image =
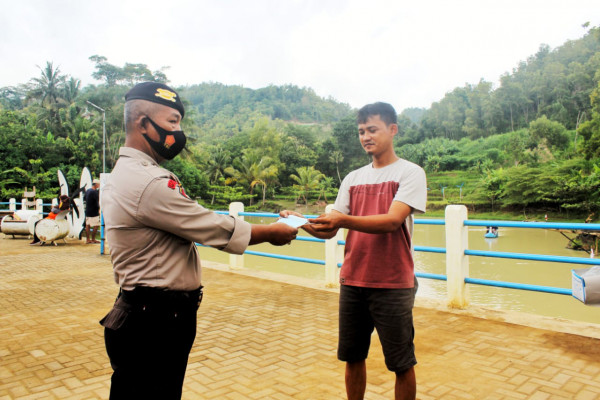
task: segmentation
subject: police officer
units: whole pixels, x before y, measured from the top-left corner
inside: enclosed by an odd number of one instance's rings
[[[214,213],[202,207],[188,197],[177,177],[169,171],[159,166],[162,161],[174,158],[185,147],[186,137],[180,126],[185,111],[179,95],[168,86],[154,82],[144,82],[133,87],[125,96],[125,118],[126,138],[118,160],[101,194],[101,201],[116,283],[120,286],[119,295],[112,309],[101,322],[105,329],[105,344],[113,370],[110,399],[180,399],[188,357],[196,334],[197,309],[202,298],[200,261],[194,241],[234,254],[242,254],[248,245],[266,242],[276,245],[286,244],[295,238],[298,230],[282,223],[267,225],[253,225],[235,218]]]

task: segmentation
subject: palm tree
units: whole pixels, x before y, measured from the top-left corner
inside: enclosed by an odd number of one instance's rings
[[[267,185],[271,183],[276,180],[279,171],[276,165],[272,164],[272,160],[268,157],[263,157],[260,162],[258,166],[257,176],[253,184],[255,185],[260,184],[262,187],[262,204],[264,207],[266,196]]]
[[[329,158],[330,161],[335,163],[336,167],[336,171],[338,176],[339,183],[341,184],[342,181],[341,178],[339,170],[339,165],[344,159],[342,152],[338,150],[334,151],[333,151]]]
[[[208,166],[207,173],[209,178],[209,182],[213,184],[219,180],[220,178],[225,176],[225,170],[229,164],[231,159],[230,154],[219,146],[216,146],[210,153],[210,158],[208,161]]]
[[[41,72],[41,76],[37,78],[32,78],[32,88],[29,93],[29,96],[40,99],[40,104],[43,106],[46,102],[50,105],[56,105],[61,96],[61,92],[65,81],[65,76],[61,75],[58,67],[54,68],[52,62],[47,62],[45,68],[38,67]]]
[[[300,189],[306,205],[308,205],[307,197],[310,191],[318,187],[320,181],[324,176],[320,171],[316,170],[313,166],[308,167],[302,167],[296,168],[298,175],[293,174],[289,177],[298,183],[295,187]]]
[[[27,100],[34,99],[37,108],[36,112],[38,124],[40,128],[47,130],[58,136],[67,136],[63,129],[60,115],[59,115],[62,91],[64,86],[65,78],[60,72],[60,68],[54,68],[52,62],[47,62],[45,68],[38,67],[41,72],[40,76],[31,80],[28,85]]]
[[[220,179],[225,177],[225,171],[230,162],[231,158],[228,152],[224,151],[220,146],[216,146],[210,153],[210,159],[208,160],[207,173],[209,178],[209,182],[214,186]],[[215,196],[216,192],[214,192],[211,201],[211,205],[214,204]]]
[[[227,167],[225,170],[226,173],[233,177],[236,181],[245,186],[249,186],[251,195],[253,195],[254,187],[257,185],[261,185],[263,189],[263,205],[265,200],[267,184],[271,179],[277,175],[278,169],[271,158],[266,156],[259,159],[257,155],[248,152],[238,159],[234,159],[234,167]],[[250,200],[250,205],[252,205],[252,197]]]
[[[324,197],[326,203],[327,201],[328,203],[327,196],[327,190],[333,186],[333,179],[335,178],[324,176],[323,176],[321,181],[319,183],[319,189],[320,191],[318,200],[317,198],[317,202],[322,198],[320,197]]]
[[[64,86],[62,88],[62,97],[65,101],[68,106],[73,103],[78,95],[81,88],[81,80],[71,77],[64,82]]]

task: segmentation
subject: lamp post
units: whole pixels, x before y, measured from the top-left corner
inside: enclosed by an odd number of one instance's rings
[[[106,137],[105,116],[105,110],[102,108],[89,101],[86,101],[88,104],[99,110],[103,113],[103,142],[102,140],[103,148],[103,173],[105,173],[105,150],[106,144],[105,146],[106,141]]]

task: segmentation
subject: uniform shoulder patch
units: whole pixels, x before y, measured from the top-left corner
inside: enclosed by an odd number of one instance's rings
[[[175,190],[176,190],[183,196],[189,199],[189,197],[185,192],[184,188],[183,187],[179,182],[174,179],[169,179],[167,183],[167,185],[170,189]]]

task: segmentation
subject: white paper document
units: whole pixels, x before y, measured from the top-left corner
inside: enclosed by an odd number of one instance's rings
[[[287,216],[289,217],[284,218],[280,218],[277,222],[281,222],[286,224],[292,227],[297,228],[308,223],[308,219],[291,215]]]

